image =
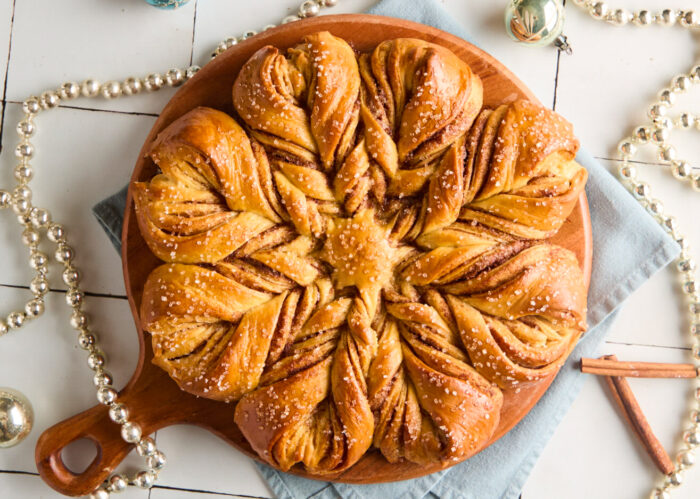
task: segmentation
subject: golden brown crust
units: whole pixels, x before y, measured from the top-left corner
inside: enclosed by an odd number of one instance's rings
[[[551,112],[523,100],[484,111],[481,80],[449,50],[420,40],[402,39],[381,43],[372,53],[356,55],[343,40],[317,32],[283,55],[272,46],[259,50],[242,69],[232,90],[237,119],[212,109],[197,108],[170,125],[155,141],[149,154],[161,171],[149,181],[133,185],[138,223],[146,243],[165,264],[153,271],[145,284],[141,313],[144,328],[152,334],[155,361],[186,391],[212,399],[237,402],[234,420],[261,458],[285,471],[298,463],[319,476],[339,472],[355,464],[370,447],[378,448],[388,460],[448,465],[476,452],[490,439],[499,423],[504,388],[537,381],[557,370],[585,329],[585,286],[574,254],[544,241],[558,230],[573,208],[586,180],[586,172],[573,160],[578,144],[568,123]]]

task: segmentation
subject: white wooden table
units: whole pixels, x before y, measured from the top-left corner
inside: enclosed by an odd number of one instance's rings
[[[219,39],[277,21],[297,8],[299,0],[194,0],[178,11],[159,11],[140,0],[0,0],[0,87],[2,91],[2,153],[0,157],[0,185],[11,185],[16,126],[23,98],[66,81],[94,77],[104,81],[205,62]],[[642,120],[652,96],[677,73],[688,70],[698,53],[698,37],[679,29],[615,27],[593,21],[574,6],[567,7],[567,30],[575,55],[559,57],[554,49],[531,49],[515,45],[505,36],[502,17],[505,0],[442,0],[446,8],[471,31],[475,39],[522,78],[542,100],[572,121],[586,148],[615,170],[614,149],[623,133]],[[137,360],[137,341],[124,290],[120,260],[89,210],[94,204],[126,184],[142,142],[172,90],[114,101],[78,100],[39,117],[33,188],[37,202],[50,208],[55,219],[67,225],[90,296],[88,307],[109,356],[109,365],[120,388],[128,381]],[[33,458],[36,439],[45,428],[97,403],[83,352],[75,345],[75,333],[68,327],[59,269],[53,268],[45,316],[25,328],[0,339],[0,385],[19,389],[30,398],[36,410],[36,426],[29,438],[17,447],[0,451],[0,498],[57,497],[37,476]],[[658,475],[618,415],[599,381],[591,377],[540,459],[523,492],[523,498],[644,498]],[[157,487],[149,491],[129,490],[123,498],[271,497],[251,461],[207,432],[191,427],[172,427],[157,433],[158,444],[170,458]],[[683,362],[689,358],[688,340],[679,311],[676,275],[668,268],[655,276],[627,301],[601,353],[614,353],[625,359]],[[674,449],[680,437],[680,423],[686,424],[691,382],[632,379],[632,387],[665,448]],[[31,275],[16,223],[0,222],[0,302],[3,313],[21,306],[28,297],[27,284]],[[700,196],[675,181],[649,154],[641,170],[691,239],[693,248],[700,249]],[[691,7],[696,0],[615,0],[616,6],[635,8]],[[678,132],[682,156],[700,161],[697,135]],[[700,465],[687,476],[687,484],[673,497],[696,498],[700,495]],[[341,0],[333,12],[360,12],[373,4],[375,0]],[[696,114],[700,111],[700,95],[696,93],[683,98]],[[141,465],[141,459],[130,455],[127,466]],[[75,464],[82,456],[79,449],[68,456]]]

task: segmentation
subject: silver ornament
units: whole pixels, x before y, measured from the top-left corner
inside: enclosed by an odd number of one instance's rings
[[[69,246],[65,244],[59,244],[55,252],[54,256],[57,261],[63,263],[70,263],[74,257],[74,253],[73,249]]]
[[[67,267],[64,271],[62,275],[63,281],[66,285],[71,286],[75,286],[79,283],[80,279],[80,272],[76,268],[72,267]]]
[[[40,238],[40,234],[36,230],[30,229],[25,229],[22,234],[22,242],[26,245],[32,247],[38,244]]]
[[[30,180],[33,175],[33,171],[31,167],[27,164],[20,163],[15,169],[14,173],[17,180],[21,182],[26,182]]]
[[[92,352],[88,357],[87,363],[89,368],[93,370],[96,370],[102,367],[105,363],[105,359],[103,355],[99,352]]]
[[[653,23],[654,18],[650,11],[646,10],[641,10],[633,15],[632,21],[635,25],[640,26],[647,26]]]
[[[22,441],[30,433],[33,426],[34,419],[34,415],[32,407],[30,403],[24,395],[17,391],[9,388],[0,388],[0,448],[12,447]]]
[[[555,42],[562,34],[565,16],[563,6],[560,0],[511,0],[505,12],[505,20],[506,30],[509,36],[516,41],[525,43],[531,46],[539,46],[548,45]]]
[[[695,463],[695,456],[692,450],[686,449],[682,451],[677,455],[677,462],[680,468],[683,469],[692,467]]]
[[[596,2],[591,4],[589,8],[589,12],[591,16],[597,19],[605,19],[609,13],[609,9],[608,5],[604,2]]]
[[[32,196],[32,192],[31,191],[27,185],[17,185],[13,191],[13,196],[16,198],[24,198],[28,200],[31,200]]]
[[[52,223],[49,227],[47,232],[47,236],[50,241],[54,242],[58,242],[62,241],[65,235],[64,229],[62,225],[57,223]]]

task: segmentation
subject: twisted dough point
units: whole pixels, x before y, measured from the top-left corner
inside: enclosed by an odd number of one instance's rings
[[[573,134],[572,126],[556,113],[526,101],[517,101],[509,105],[504,105],[493,111],[483,111],[466,140],[467,166],[464,176],[463,207],[458,219],[472,223],[477,223],[500,230],[521,238],[544,239],[554,235],[574,208],[587,179],[587,171],[573,160],[580,144]]]
[[[317,323],[324,323],[326,327],[339,327],[336,350],[328,357],[302,371],[274,378],[275,382],[244,396],[236,406],[235,420],[251,445],[265,461],[286,470],[300,461],[308,469],[317,474],[337,473],[355,464],[370,447],[374,430],[374,417],[367,396],[367,379],[370,363],[376,353],[377,344],[376,333],[370,325],[370,313],[360,297],[353,299],[343,298],[316,312],[323,315],[322,319],[311,318],[305,327],[307,334],[316,334]]]
[[[442,462],[445,466],[481,448],[494,432],[498,424],[503,395],[468,364],[469,360],[460,347],[454,328],[447,324],[432,306],[394,295],[388,299],[387,314],[376,328],[380,333],[378,352],[371,366],[369,378],[369,400],[377,418],[373,443],[391,463],[403,458],[419,463]]]
[[[224,113],[212,109],[196,108],[165,129],[154,142],[149,154],[161,172],[147,183],[134,183],[134,194],[137,219],[141,233],[152,252],[163,261],[190,263],[212,263],[222,260],[248,241],[282,221],[279,215],[283,214],[271,185],[269,165],[262,149],[248,138],[237,122]]]
[[[345,42],[326,33],[316,33],[284,55],[271,47],[262,48],[243,66],[232,91],[239,122],[218,110],[195,108],[165,129],[154,143],[149,154],[161,171],[148,182],[133,185],[138,223],[147,245],[165,264],[153,271],[145,284],[141,313],[144,329],[151,333],[155,360],[185,391],[217,400],[238,401],[233,418],[252,447],[266,462],[285,470],[300,462],[310,472],[326,476],[349,468],[374,446],[390,461],[448,465],[473,454],[489,442],[499,424],[505,390],[549,376],[559,368],[585,327],[585,286],[574,254],[542,241],[556,232],[570,213],[585,183],[586,173],[573,159],[578,146],[569,124],[551,112],[524,101],[482,111],[482,83],[463,62],[446,49],[420,40],[399,39],[380,44],[371,54],[356,55]]]
[[[437,288],[444,295],[472,364],[481,374],[503,388],[515,386],[519,383],[539,380],[556,372],[567,357],[585,328],[586,298],[582,275],[574,254],[565,249],[547,244],[537,244],[514,254],[511,248],[499,249],[500,255],[486,253],[474,263],[472,268],[460,278]],[[500,260],[496,267],[493,263],[494,257]]]
[[[212,271],[193,265],[169,264],[159,267],[150,274],[144,289],[141,311],[142,320],[153,337],[154,362],[166,371],[185,391],[217,400],[236,400],[259,385],[265,366],[277,362],[294,337],[294,327],[297,322],[316,307],[329,301],[332,296],[332,288],[328,280],[321,280],[303,289],[284,283],[266,283],[261,279],[256,283],[246,282],[246,275],[228,264],[217,264]]]
[[[435,161],[450,144],[469,130],[482,105],[483,95],[481,80],[459,59],[451,52],[443,47],[413,39],[398,39],[382,43],[370,54],[360,55],[360,69],[364,86],[362,109],[362,117],[365,128],[366,146],[369,156],[381,166],[388,178],[388,194],[397,197],[411,196],[419,192],[435,169]]]
[[[360,83],[355,54],[347,43],[324,31],[306,37],[304,42],[289,51],[289,59],[282,56],[275,47],[266,47],[260,50],[244,65],[233,87],[233,101],[237,112],[264,144],[272,146],[292,155],[298,155],[314,164],[317,153],[324,169],[328,170],[342,160],[349,150],[358,120]]]
[[[281,201],[300,234],[321,236],[324,228],[320,212],[337,212],[334,195],[325,173],[337,167],[349,153],[354,144],[359,115],[360,80],[354,53],[347,43],[325,32],[309,36],[285,58],[272,46],[260,50],[244,65],[233,87],[233,102],[238,113],[251,130],[251,135],[265,146],[275,170],[273,176]]]

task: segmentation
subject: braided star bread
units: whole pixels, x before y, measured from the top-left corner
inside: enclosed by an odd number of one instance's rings
[[[570,125],[556,114],[526,100],[482,110],[482,83],[469,67],[447,49],[416,39],[398,39],[381,43],[373,52],[357,55],[346,42],[325,32],[313,34],[283,55],[274,46],[261,49],[243,66],[232,90],[236,117],[208,108],[196,108],[161,132],[149,153],[161,173],[134,187],[138,224],[148,246],[165,264],[154,270],[145,284],[141,315],[144,329],[151,332],[155,361],[188,393],[237,404],[231,416],[260,458],[285,471],[299,462],[313,474],[333,474],[352,466],[372,447],[389,459],[448,465],[478,452],[495,433],[503,402],[502,390],[548,377],[559,368],[585,329],[586,291],[577,259],[570,251],[548,243],[574,208],[586,180],[586,171],[573,160],[578,147]]]

